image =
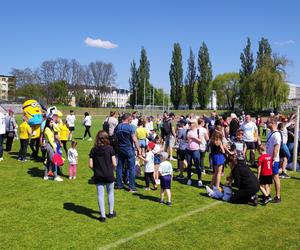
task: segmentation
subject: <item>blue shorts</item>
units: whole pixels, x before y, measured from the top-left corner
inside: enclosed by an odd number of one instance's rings
[[[162,189],[171,189],[171,175],[167,175],[163,176],[160,176],[160,185]]]
[[[146,139],[137,140],[139,141],[139,146],[142,148],[147,148],[147,146]]]
[[[272,168],[273,175],[275,175],[279,174],[280,164],[279,162],[274,162]]]
[[[154,164],[157,165],[161,163],[160,155],[159,154],[155,154],[157,155],[154,155]]]
[[[213,155],[212,156],[212,160],[213,166],[219,166],[224,165],[225,161],[225,158],[223,154],[215,154]]]

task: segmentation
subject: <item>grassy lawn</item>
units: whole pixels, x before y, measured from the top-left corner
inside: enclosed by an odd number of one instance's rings
[[[19,141],[15,141],[13,147],[13,153],[4,155],[4,161],[0,162],[0,189],[1,193],[0,208],[0,249],[98,249],[132,236],[131,240],[125,240],[114,248],[119,249],[224,249],[300,249],[300,194],[299,190],[300,180],[300,173],[291,173],[292,179],[282,180],[282,203],[263,206],[253,207],[246,205],[235,205],[210,199],[205,194],[205,189],[200,189],[195,186],[188,186],[175,180],[172,185],[173,206],[170,208],[157,202],[159,191],[144,191],[144,182],[142,178],[137,179],[138,194],[131,194],[124,190],[115,191],[115,209],[118,213],[118,217],[101,224],[97,219],[99,215],[95,186],[89,182],[92,172],[87,166],[89,152],[94,142],[78,140],[79,163],[78,168],[78,179],[69,181],[65,176],[63,182],[43,181],[43,166],[41,162],[28,161],[22,164],[16,160],[16,153],[19,148]],[[101,127],[103,117],[95,117],[93,121],[92,133],[93,137]],[[74,138],[82,138],[83,128],[78,120]],[[210,181],[211,175],[203,175],[204,182]],[[63,173],[68,174],[67,166],[64,166]],[[137,233],[141,233],[140,237],[136,237]],[[164,225],[160,224],[170,221]]]

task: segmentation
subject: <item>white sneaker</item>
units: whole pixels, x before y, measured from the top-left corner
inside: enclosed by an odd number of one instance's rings
[[[155,184],[160,185],[160,179],[158,179],[154,181],[157,183]]]
[[[202,174],[203,175],[207,174],[206,173],[205,169],[203,169]]]
[[[214,192],[209,186],[206,186],[206,190],[209,197],[212,197]]]
[[[3,157],[2,158],[1,156],[0,161],[3,161]]]
[[[190,186],[192,183],[191,179],[190,179],[186,182],[188,183],[186,184]]]
[[[59,181],[60,182],[64,180],[60,177],[58,175],[55,179],[54,177],[54,181]]]
[[[44,180],[48,180],[49,179],[48,176],[44,176],[43,178]]]
[[[89,138],[88,141],[92,141],[92,138]]]
[[[202,187],[203,185],[202,181],[200,180],[198,180],[198,187]]]
[[[73,179],[72,178],[72,176],[69,176],[69,180]]]
[[[76,176],[73,176],[73,179],[76,179]]]

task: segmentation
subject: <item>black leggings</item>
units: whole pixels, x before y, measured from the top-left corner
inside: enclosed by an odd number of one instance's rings
[[[32,155],[30,155],[34,158],[38,156],[39,149],[40,139],[41,138],[33,138],[30,140],[30,144],[29,145],[32,151]]]
[[[27,150],[29,139],[20,139],[20,147],[19,154],[19,158],[21,158],[21,160],[25,159],[26,157]]]
[[[153,185],[154,186],[156,185],[153,174],[153,172],[145,172],[144,175],[145,173],[145,177],[146,187],[149,188],[150,184],[150,180]]]
[[[83,139],[84,137],[85,139],[86,135],[90,135],[88,136],[91,137],[90,128],[92,126],[85,126],[85,131]]]
[[[13,142],[14,140],[15,133],[12,131],[10,132],[6,132],[6,151],[9,152],[11,151]],[[9,136],[10,134],[14,136]]]
[[[65,140],[61,140],[61,142],[63,145],[64,150],[67,156],[68,152],[67,145],[67,141]]]

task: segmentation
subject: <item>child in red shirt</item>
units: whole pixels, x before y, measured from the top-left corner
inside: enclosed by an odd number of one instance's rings
[[[260,145],[258,149],[260,155],[258,159],[258,174],[257,176],[259,180],[260,185],[260,189],[264,196],[261,202],[265,205],[271,201],[272,199],[270,195],[270,189],[272,182],[272,157],[268,154],[266,153],[264,145]]]

